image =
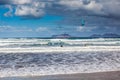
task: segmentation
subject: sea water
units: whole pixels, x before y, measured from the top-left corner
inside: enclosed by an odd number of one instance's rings
[[[92,46],[120,46],[120,38],[113,38],[115,39],[111,38],[104,38],[106,39],[102,38],[90,39],[45,39],[33,38],[29,39],[31,38],[10,38],[6,39],[0,39],[0,48],[16,48],[20,47],[18,48],[35,47],[42,47],[55,46],[59,46],[61,44],[65,46],[83,46],[87,45]]]
[[[47,75],[62,74],[81,73],[101,72],[102,71],[111,71],[120,70],[120,38],[108,38],[84,39],[48,39],[30,38],[9,38],[5,39],[0,39],[0,77],[4,77],[23,76],[36,76]],[[60,46],[63,45],[62,47]]]

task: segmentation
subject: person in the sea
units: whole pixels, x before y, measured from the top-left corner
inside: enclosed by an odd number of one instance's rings
[[[60,39],[60,44],[59,42],[61,48],[62,46],[63,48],[63,44],[64,44]]]
[[[63,45],[60,45],[60,47],[63,47]]]

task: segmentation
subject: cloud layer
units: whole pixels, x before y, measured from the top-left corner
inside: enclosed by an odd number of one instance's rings
[[[67,25],[71,25],[80,26],[81,23],[80,22],[82,18],[85,19],[86,23],[86,27],[84,28],[88,27],[88,28],[89,29],[94,29],[89,27],[91,27],[96,26],[101,29],[108,29],[109,27],[109,30],[113,28],[111,27],[116,27],[114,28],[119,29],[120,23],[120,0],[0,0],[0,5],[5,5],[5,7],[9,9],[9,11],[5,13],[4,12],[4,16],[18,16],[22,18],[32,19],[31,18],[37,19],[49,14],[52,15],[56,15],[63,16],[64,18],[63,20],[59,22],[60,24]],[[81,31],[81,28],[79,28],[79,31]],[[15,10],[13,13],[13,9]]]
[[[16,6],[15,11],[15,15],[20,16],[31,16],[36,17],[34,18],[41,16],[45,16],[42,14],[46,13],[49,14],[56,13],[56,14],[60,12],[63,12],[65,11],[65,13],[74,12],[76,14],[88,16],[88,15],[93,16],[102,16],[109,17],[120,18],[120,1],[118,0],[108,0],[110,1],[106,0],[0,0],[0,4],[3,5],[3,4],[6,5],[14,5]],[[62,16],[62,14],[64,15],[63,13],[61,13]]]

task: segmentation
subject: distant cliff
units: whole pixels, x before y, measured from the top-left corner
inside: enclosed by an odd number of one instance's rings
[[[100,34],[94,34],[89,37],[98,38],[119,38],[120,36],[120,35],[112,33],[106,33],[102,35]]]

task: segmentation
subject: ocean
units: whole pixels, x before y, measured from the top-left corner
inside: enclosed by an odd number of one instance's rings
[[[88,38],[76,39],[78,38],[72,39],[53,39],[45,38],[47,39],[35,38],[3,38],[5,39],[0,39],[0,77],[6,77],[25,76],[39,76],[48,75],[65,74],[84,73],[100,72],[109,71],[116,71],[120,70],[120,38],[96,38],[90,39],[92,38]]]

